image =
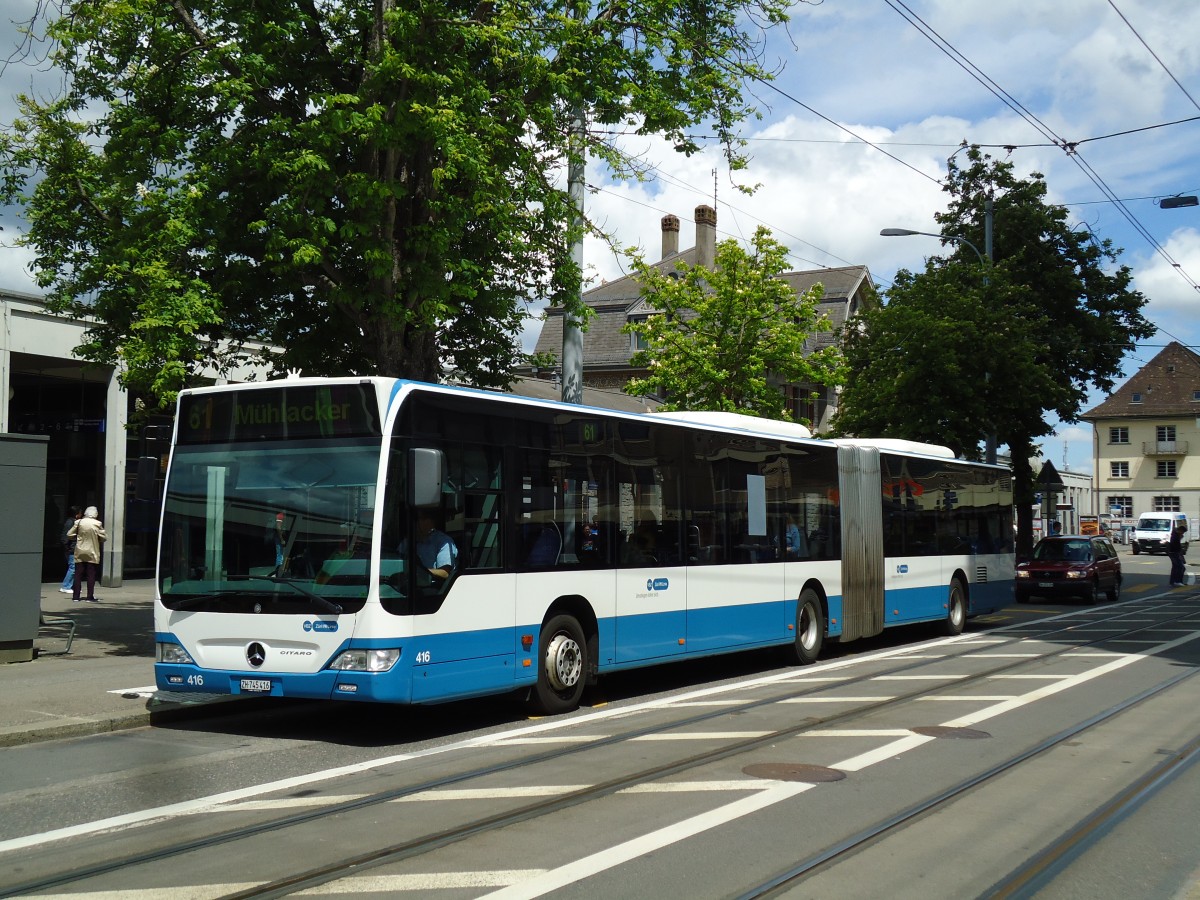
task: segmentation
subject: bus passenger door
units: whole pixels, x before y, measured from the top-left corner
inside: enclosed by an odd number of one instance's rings
[[[682,542],[679,464],[682,443],[675,429],[622,420],[616,439],[615,493],[612,497],[618,531],[616,551],[616,610],[615,655],[617,663],[673,657],[686,651],[687,620],[686,548]]]

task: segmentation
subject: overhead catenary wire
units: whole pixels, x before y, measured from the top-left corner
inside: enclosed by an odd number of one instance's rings
[[[1112,0],[1108,0],[1108,3],[1138,40],[1175,84],[1195,107],[1200,111],[1200,105],[1171,71],[1153,49],[1149,45],[1125,15]]]
[[[884,0],[888,5],[925,36],[928,40],[1040,133],[1065,151],[1087,177],[1097,186],[1135,230],[1194,290],[1200,291],[1200,286],[1166,250],[1109,187],[1095,170],[1078,153],[1078,142],[1066,141],[995,82],[919,17],[901,0]]]

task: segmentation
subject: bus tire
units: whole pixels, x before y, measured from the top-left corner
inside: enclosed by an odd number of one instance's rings
[[[823,647],[826,628],[822,605],[816,592],[810,588],[805,588],[801,593],[798,601],[794,641],[789,650],[788,659],[791,664],[807,665],[816,661]]]
[[[546,622],[541,631],[539,642],[538,675],[532,698],[532,704],[535,710],[543,714],[552,715],[568,712],[578,707],[585,686],[587,669],[587,645],[583,630],[576,619],[569,615],[556,615]]]
[[[963,633],[967,612],[966,593],[962,583],[957,577],[950,582],[947,607],[947,615],[940,625],[940,632],[946,636],[955,636]]]

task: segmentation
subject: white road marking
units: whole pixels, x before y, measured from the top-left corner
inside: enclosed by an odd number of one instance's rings
[[[556,735],[547,737],[532,736],[528,737],[520,736],[499,739],[482,743],[480,746],[496,747],[530,745],[544,745],[586,743],[602,739],[604,735]]]
[[[158,691],[155,685],[122,689],[108,690],[107,692],[111,694],[121,695],[130,694],[136,694],[140,697],[144,697],[148,698]]]
[[[364,875],[346,879],[298,892],[294,896],[337,894],[355,894],[372,892],[385,894],[395,892],[424,892],[437,890],[492,887],[500,887],[530,880],[544,873],[542,869],[528,869],[394,875]]]
[[[956,695],[952,696],[928,696],[916,698],[918,701],[929,702],[955,702],[964,701],[991,702],[1012,699],[1018,695]]]
[[[696,782],[653,782],[636,785],[621,789],[618,794],[640,794],[747,791],[759,791],[768,789],[774,786],[775,782],[757,779]]]
[[[839,696],[805,697],[788,698],[777,702],[781,704],[793,705],[798,704],[823,703],[862,702],[878,702],[891,700],[895,697],[887,694],[878,696]]]
[[[764,737],[772,733],[768,731],[731,731],[729,732],[677,732],[642,735],[629,739],[634,742],[660,742],[702,740],[749,739]]]
[[[209,900],[255,888],[258,882],[173,887],[168,890],[161,888],[139,889],[127,889],[111,891],[90,891],[86,892],[37,895],[40,900],[157,900],[168,895],[174,900]]]
[[[204,809],[193,811],[197,813],[259,811],[282,810],[323,806],[330,806],[360,799],[370,795],[357,794],[353,795],[314,795],[296,798],[296,797],[246,801],[224,804],[215,809]]]
[[[654,851],[780,803],[813,788],[812,784],[796,782],[774,784],[765,790],[612,847],[554,869],[544,872],[536,877],[484,896],[504,899],[538,897]]]
[[[731,700],[719,700],[693,701],[675,704],[674,707],[689,708],[703,708],[714,707],[735,706],[743,703],[746,701],[730,699]]]
[[[397,798],[393,802],[436,801],[448,800],[515,799],[532,797],[553,796],[584,790],[592,786],[587,784],[574,785],[542,785],[501,788],[455,789],[439,789],[422,792]]]

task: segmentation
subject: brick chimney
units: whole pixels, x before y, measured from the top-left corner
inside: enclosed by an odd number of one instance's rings
[[[664,260],[678,253],[679,248],[678,243],[679,239],[680,221],[676,215],[666,215],[661,219],[662,251],[660,259]]]
[[[695,261],[696,265],[711,269],[715,259],[716,225],[716,210],[706,204],[696,207],[694,214],[696,227],[696,256]]]

